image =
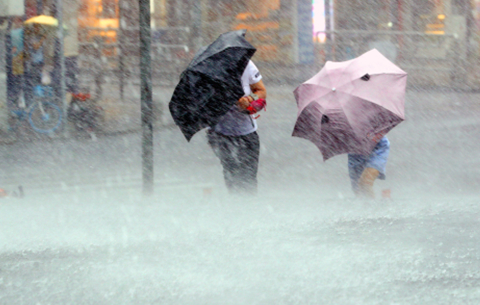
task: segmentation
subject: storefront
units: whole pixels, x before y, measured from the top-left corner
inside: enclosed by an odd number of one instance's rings
[[[117,35],[117,31],[119,24],[119,13],[118,0],[79,0],[80,2],[78,11],[79,37],[80,41],[85,42],[91,41],[95,37],[102,37],[105,43],[111,43],[116,42]]]
[[[162,43],[177,44],[188,44],[191,49],[196,49],[201,45],[212,41],[222,33],[229,30],[245,29],[249,31],[248,37],[257,48],[256,60],[291,64],[301,62],[307,63],[313,52],[313,27],[312,23],[315,19],[316,29],[321,29],[324,16],[313,18],[313,7],[322,8],[325,0],[266,0],[262,1],[252,0],[225,1],[221,0],[151,0],[153,39],[163,39]],[[125,37],[130,37],[133,44],[137,38],[138,14],[138,1],[132,0],[69,0],[69,2],[77,2],[77,6],[63,5],[71,8],[75,7],[78,24],[78,39],[81,45],[87,44],[100,39],[105,44],[114,44],[119,42],[119,36],[120,24]],[[30,15],[36,15],[38,4],[36,0],[27,0],[27,9]],[[189,38],[177,33],[188,27]],[[45,0],[45,7],[53,0]],[[180,36],[184,39],[175,39]]]
[[[306,64],[313,63],[313,39],[312,10],[314,2],[310,0],[268,0],[264,1],[248,0],[231,2],[216,0],[204,0],[202,16],[202,36],[205,43],[212,41],[219,35],[227,30],[233,30],[244,29],[248,30],[247,38],[258,49],[253,59],[257,62],[274,63],[278,65]]]

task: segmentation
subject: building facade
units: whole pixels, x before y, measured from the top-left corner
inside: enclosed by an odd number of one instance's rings
[[[291,63],[298,62],[298,45],[294,45],[298,37],[298,25],[311,28],[311,0],[266,0],[262,1],[246,0],[231,1],[215,0],[152,0],[152,28],[154,32],[171,29],[187,27],[189,32],[187,42],[191,49],[198,49],[201,45],[209,43],[225,31],[239,29],[245,29],[249,31],[248,37],[258,49],[256,58],[261,61],[282,63],[286,62]],[[116,30],[110,33],[101,30],[101,28],[107,29],[135,29],[138,25],[138,1],[132,0],[80,0],[78,22],[80,31],[85,33],[78,38],[82,41],[87,41],[94,36],[103,35],[108,41],[115,41],[119,38]],[[299,9],[303,9],[304,17],[298,18]],[[169,37],[171,44],[179,44],[173,37]],[[134,31],[129,36],[136,36]],[[311,30],[306,34],[311,36]],[[163,33],[164,38],[169,34]]]
[[[165,61],[176,64],[172,57],[188,60],[200,46],[208,44],[225,31],[239,29],[248,29],[247,37],[257,49],[254,60],[266,66],[292,66],[311,65],[314,60],[320,66],[328,56],[328,44],[334,43],[335,56],[327,59],[345,60],[359,55],[377,42],[394,44],[395,57],[404,61],[406,66],[417,66],[414,57],[423,57],[437,60],[432,67],[447,59],[450,62],[476,60],[480,53],[478,34],[480,22],[480,0],[287,0],[237,0],[233,1],[215,0],[151,0],[152,36],[154,45],[160,46],[157,58],[165,56]],[[64,0],[64,19],[70,29],[68,46],[75,52],[88,52],[89,45],[95,41],[114,46],[104,48],[103,54],[109,57],[118,55],[121,47],[124,55],[135,55],[138,51],[138,0]],[[27,16],[35,15],[39,7],[48,8],[53,6],[54,0],[26,0]],[[321,27],[340,32],[363,31],[357,35],[331,34],[325,44],[326,34],[317,35],[314,31],[313,20],[317,31]],[[312,19],[312,6],[317,15]],[[406,59],[412,59],[409,64]]]

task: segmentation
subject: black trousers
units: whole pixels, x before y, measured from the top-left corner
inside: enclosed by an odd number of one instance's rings
[[[220,159],[223,169],[224,179],[227,187],[230,193],[245,193],[256,194],[257,190],[257,177],[260,147],[259,137],[257,131],[243,136],[227,136],[217,133],[210,129],[207,134],[209,144],[212,148],[216,155]]]

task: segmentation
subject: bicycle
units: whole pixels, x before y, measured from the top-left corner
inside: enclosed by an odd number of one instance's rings
[[[42,134],[51,134],[61,126],[62,116],[62,111],[58,106],[45,100],[48,98],[53,98],[53,92],[52,87],[40,85],[34,86],[34,102],[30,105],[26,107],[11,111],[11,118],[17,121],[15,124],[9,126],[9,130],[13,131],[17,129],[21,122],[28,118],[28,121],[33,130]]]

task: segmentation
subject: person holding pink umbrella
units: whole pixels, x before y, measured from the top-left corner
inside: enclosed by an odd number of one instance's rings
[[[348,166],[352,187],[355,195],[361,197],[374,198],[373,185],[376,178],[385,179],[385,169],[391,145],[385,136],[388,132],[405,119],[404,108],[405,93],[407,80],[407,73],[391,62],[377,50],[374,49],[356,58],[343,62],[327,62],[320,72],[296,88],[294,92],[298,108],[297,121],[294,128],[293,136],[300,137],[311,141],[318,147],[325,161],[334,156],[344,153],[348,154]]]
[[[390,149],[390,142],[385,135],[377,144],[371,153],[367,156],[359,154],[348,154],[348,163],[349,175],[353,191],[357,197],[361,197],[373,199],[375,198],[373,187],[374,183],[377,178],[383,180],[386,178],[386,165]]]

